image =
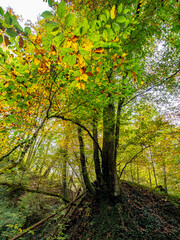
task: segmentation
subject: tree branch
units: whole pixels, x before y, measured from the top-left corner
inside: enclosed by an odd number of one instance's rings
[[[0,159],[0,162],[5,158],[7,157],[19,147],[23,146],[26,142],[25,140],[24,142],[20,143],[11,149],[8,153],[3,155]]]
[[[153,89],[153,88],[161,86],[163,84],[174,76],[178,73],[180,72],[180,70],[177,70],[176,72],[169,77],[164,79],[164,81],[147,89],[143,92],[140,93],[136,95],[132,98],[122,105],[122,107],[126,106],[126,105],[138,97]]]
[[[17,188],[17,189],[25,191],[25,192],[38,193],[54,197],[57,197],[68,203],[69,203],[69,200],[65,198],[65,197],[60,194],[52,193],[42,190],[38,189],[32,189],[27,187],[20,184],[16,184],[5,182],[0,182],[0,185],[6,186],[10,188]]]
[[[142,147],[141,151],[140,151],[136,154],[127,162],[126,163],[121,171],[119,178],[120,179],[124,171],[128,164],[129,164],[141,153],[147,148],[150,146],[147,146],[143,148]]]
[[[100,152],[101,156],[102,159],[102,151],[98,143],[94,138],[93,136],[87,128],[83,125],[78,122],[71,119],[67,118],[63,116],[57,115],[53,115],[47,118],[49,119],[54,118],[58,118],[63,120],[73,122],[71,123],[75,124],[85,130],[93,141],[95,142]]]

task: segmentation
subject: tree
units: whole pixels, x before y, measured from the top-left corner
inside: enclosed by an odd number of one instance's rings
[[[4,43],[6,50],[1,49],[1,73],[4,77],[1,82],[2,102],[2,111],[1,118],[2,132],[5,136],[15,131],[19,132],[19,128],[28,130],[25,141],[16,144],[13,149],[3,153],[1,160],[5,159],[17,149],[22,148],[20,157],[12,164],[18,165],[22,161],[37,137],[39,132],[50,119],[59,119],[74,124],[78,129],[78,135],[80,147],[80,157],[86,186],[90,192],[94,192],[87,177],[86,160],[84,153],[82,130],[86,131],[94,143],[94,157],[96,177],[99,187],[109,195],[119,196],[121,192],[117,174],[117,150],[119,146],[121,113],[122,109],[134,99],[155,86],[159,86],[174,78],[179,71],[176,65],[165,72],[169,74],[164,77],[164,72],[158,72],[155,79],[149,80],[148,75],[153,75],[146,67],[147,53],[154,43],[163,39],[167,45],[173,45],[175,55],[177,42],[174,29],[177,25],[178,17],[178,5],[174,0],[167,3],[152,1],[148,2],[140,1],[133,3],[129,1],[83,1],[81,11],[78,0],[66,4],[63,0],[59,3],[54,1],[47,1],[53,10],[41,13],[43,18],[33,30],[27,27],[23,30],[20,26],[15,15],[10,11],[5,12],[0,8],[1,20],[1,34],[0,41]],[[101,147],[98,137],[98,126],[101,126],[103,135]]]

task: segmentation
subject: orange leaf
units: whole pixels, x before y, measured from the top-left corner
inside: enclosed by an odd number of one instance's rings
[[[57,52],[56,51],[56,47],[53,45],[50,46],[51,51]]]
[[[73,35],[71,38],[72,42],[76,42],[78,40],[79,36]]]
[[[102,65],[102,61],[101,61],[97,63],[99,64],[97,65]]]
[[[98,48],[97,48],[93,51],[98,54],[103,53],[104,53],[104,48],[100,47]]]
[[[133,78],[133,82],[136,83],[137,81],[137,77],[135,73],[136,72],[131,71],[132,76]]]
[[[80,73],[83,74],[85,73],[86,69],[87,68],[83,67],[80,69]]]

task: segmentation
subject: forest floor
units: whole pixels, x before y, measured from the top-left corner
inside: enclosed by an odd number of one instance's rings
[[[122,191],[122,198],[109,201],[107,197],[98,191],[96,197],[92,197],[87,195],[79,195],[77,200],[72,204],[67,205],[65,210],[46,220],[42,224],[38,224],[33,230],[28,232],[22,237],[17,238],[21,240],[127,240],[180,240],[180,210],[180,199],[176,197],[172,197],[137,184],[121,181]],[[19,233],[18,225],[22,219],[23,223],[21,232],[43,219],[64,206],[59,202],[58,198],[46,197],[44,195],[31,193],[27,194],[18,191],[17,197],[13,197],[12,192],[6,189],[2,190],[7,198],[3,198],[2,192],[0,196],[0,239],[5,240],[12,239]],[[14,218],[17,220],[16,229],[7,226]],[[10,199],[7,197],[9,192]]]
[[[171,199],[167,196],[154,192],[147,188],[143,187],[123,181],[122,183],[123,199],[119,202],[108,204],[102,196],[98,197],[95,199],[85,198],[77,209],[73,213],[68,223],[67,222],[66,232],[68,235],[67,240],[123,240],[128,239],[137,240],[135,239],[144,240],[166,240],[171,239],[173,240],[180,239],[180,233],[178,228],[180,225],[180,201]]]

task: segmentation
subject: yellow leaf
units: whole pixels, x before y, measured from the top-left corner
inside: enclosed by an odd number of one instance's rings
[[[123,57],[127,56],[127,53],[123,53],[121,57]]]
[[[41,35],[38,35],[35,40],[35,44],[41,44],[42,43],[42,39]]]
[[[80,80],[83,80],[87,82],[88,79],[88,75],[87,74],[83,74],[80,76]]]
[[[84,39],[82,42],[81,46],[84,50],[88,51],[92,51],[91,50],[93,47],[93,43],[88,39]]]
[[[71,49],[72,47],[73,51],[77,53],[79,49],[78,43],[75,43],[75,42],[71,44]]]
[[[41,61],[37,58],[36,59],[35,57],[34,62],[35,65],[39,65]]]
[[[85,84],[82,82],[78,82],[76,85],[77,88],[80,89],[84,90],[85,88]]]
[[[111,16],[111,19],[114,19],[116,15],[116,9],[115,5],[114,5],[111,10],[110,12]]]
[[[70,40],[68,40],[66,46],[66,48],[70,48],[72,43],[72,41]]]

